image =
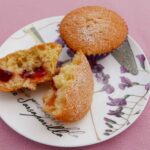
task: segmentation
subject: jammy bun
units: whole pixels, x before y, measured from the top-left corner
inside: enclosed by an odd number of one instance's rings
[[[43,107],[44,111],[48,113],[54,117],[56,119],[63,122],[72,122],[77,121],[84,117],[86,115],[90,108],[92,100],[93,92],[93,84],[94,86],[92,72],[89,64],[86,58],[83,53],[79,52],[74,56],[74,57],[72,61],[63,65],[60,69],[59,73],[55,76],[53,78],[53,82],[52,87],[45,95],[43,99],[44,106]]]
[[[52,80],[52,76],[55,72],[58,59],[59,55],[61,51],[61,47],[59,44],[55,43],[44,43],[46,44],[42,44],[38,45],[26,50],[21,50],[8,55],[5,57],[0,59],[0,91],[8,92],[13,91],[20,90],[18,89],[26,88],[31,90],[35,90],[37,85],[37,84],[42,83],[46,81]]]

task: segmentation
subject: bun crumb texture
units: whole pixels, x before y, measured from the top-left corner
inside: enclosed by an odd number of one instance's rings
[[[55,73],[57,61],[58,61],[58,57],[61,51],[61,47],[59,44],[55,43],[48,43],[46,44],[41,44],[33,47],[27,50],[21,50],[8,55],[5,57],[0,59],[0,91],[8,92],[13,91],[20,90],[18,89],[26,88],[31,90],[35,90],[37,85],[37,84],[45,82],[51,80],[53,74]]]

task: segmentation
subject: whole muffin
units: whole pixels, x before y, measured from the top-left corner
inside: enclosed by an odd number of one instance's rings
[[[60,34],[63,39],[70,48],[75,51],[82,51],[84,54],[89,55],[103,54],[108,53],[119,47],[125,39],[127,35],[128,31],[128,30],[127,26],[125,22],[118,14],[111,10],[98,6],[88,6],[84,7],[78,8],[72,11],[65,16],[60,25]]]

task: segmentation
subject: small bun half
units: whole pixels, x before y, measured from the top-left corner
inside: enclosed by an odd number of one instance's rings
[[[63,122],[72,122],[77,121],[84,117],[87,113],[90,108],[92,100],[93,92],[93,84],[94,86],[92,72],[89,64],[85,56],[80,52],[78,52],[74,57],[72,61],[64,65],[60,70],[59,74],[54,77],[53,78],[53,88],[50,89],[46,94],[43,99],[44,105],[44,111],[48,113],[54,117],[56,119]]]
[[[20,89],[25,88],[32,90],[36,89],[37,84],[45,82],[51,80],[53,75],[56,71],[56,67],[59,55],[61,52],[61,45],[60,45],[56,43],[43,43],[45,44],[41,44],[37,45],[25,50],[20,50],[10,54],[0,59],[0,91],[6,92],[15,91]]]

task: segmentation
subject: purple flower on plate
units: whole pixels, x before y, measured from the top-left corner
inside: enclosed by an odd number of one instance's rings
[[[86,56],[88,60],[90,65],[93,72],[93,73],[97,73],[101,72],[104,68],[105,67],[100,64],[96,62],[101,58],[101,55],[89,55],[91,56]]]
[[[129,72],[123,65],[122,67],[121,65],[120,70],[121,73],[125,73]]]
[[[104,84],[108,84],[108,82],[110,77],[107,73],[106,76],[104,73],[102,80],[103,85]]]
[[[136,56],[138,59],[142,68],[145,69],[145,56],[142,54]]]
[[[122,113],[123,115],[122,109],[123,111],[123,107],[120,107],[115,110],[109,110],[108,115],[113,115],[117,117],[121,117]]]
[[[132,82],[131,80],[126,77],[121,77],[121,82],[125,84],[127,87],[131,87],[133,83]]]
[[[94,55],[89,55],[91,56],[86,56],[88,60],[90,65],[93,72],[93,73],[97,73],[102,71],[104,68],[104,66],[100,65],[102,64],[97,63],[97,61],[99,57],[98,55],[92,56]]]
[[[126,85],[122,83],[120,83],[119,86],[120,89],[123,90],[126,88]]]
[[[63,48],[65,46],[65,42],[63,41],[61,37],[59,37],[54,41],[62,45]]]
[[[97,73],[101,72],[104,68],[101,64],[95,64],[91,63],[90,65],[93,73]]]
[[[96,73],[95,76],[98,82],[102,82],[104,84],[108,84],[108,82],[110,77],[107,73],[106,75],[102,72],[98,72],[100,73]]]
[[[67,55],[72,58],[73,56],[74,58],[74,53],[69,47],[67,50]]]
[[[101,82],[103,78],[103,72],[99,72],[101,73],[96,73],[95,76],[98,82]]]
[[[109,94],[113,93],[115,89],[114,88],[112,85],[108,84],[107,84],[103,86],[102,91],[104,91],[108,94]]]
[[[125,98],[118,98],[114,99],[109,96],[108,99],[109,97],[110,102],[107,103],[107,105],[114,106],[125,106],[127,103]]]
[[[127,87],[132,87],[133,86],[133,82],[129,79],[126,77],[120,77],[121,79],[121,83],[119,84],[119,88],[123,90]]]
[[[150,90],[150,83],[147,83],[145,86],[145,88],[147,91]]]

